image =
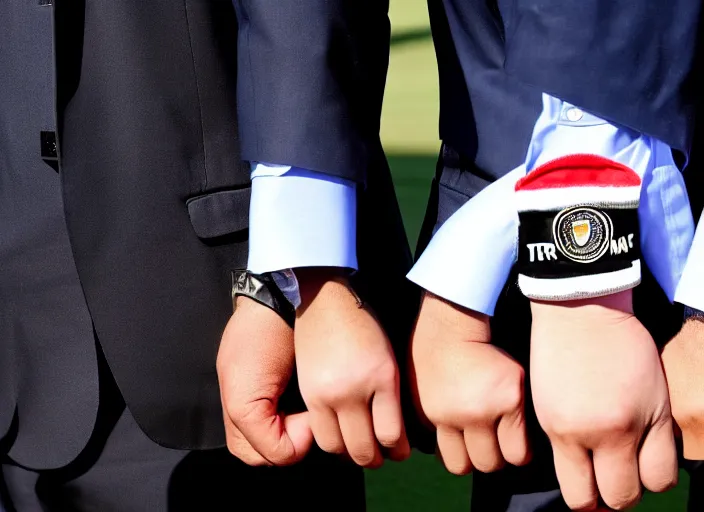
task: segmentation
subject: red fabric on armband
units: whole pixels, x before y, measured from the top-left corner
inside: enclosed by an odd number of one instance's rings
[[[519,191],[588,186],[593,187],[641,187],[641,177],[629,167],[609,159],[595,155],[585,154],[577,154],[558,158],[550,161],[529,172],[526,176],[517,182],[514,190]]]

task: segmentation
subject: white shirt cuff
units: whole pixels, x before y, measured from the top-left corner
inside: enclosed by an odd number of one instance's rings
[[[356,246],[356,189],[353,182],[319,173],[288,166],[254,163],[252,175],[252,191],[250,205],[250,224],[248,269],[256,273],[270,272],[291,268],[321,266],[357,269]]]
[[[518,217],[513,201],[513,192],[516,182],[525,175],[525,167],[519,167],[487,187],[464,205],[443,224],[408,275],[410,280],[432,293],[461,306],[489,315],[493,315],[495,306],[516,258],[516,242],[518,231]]]
[[[641,246],[644,260],[670,300],[674,297],[692,238],[693,222],[682,175],[673,162],[670,148],[663,143],[622,129],[557,99],[544,95],[544,108],[536,124],[525,163],[489,186],[470,200],[446,221],[407,277],[427,290],[459,305],[491,316],[516,258],[518,225],[514,193],[515,182],[526,174],[526,169],[532,169],[549,160],[571,153],[590,153],[606,156],[631,167],[644,179],[639,210],[641,229]],[[704,285],[704,269],[696,270],[700,266],[690,263],[688,267],[693,285],[680,284],[679,294],[688,294],[689,305],[698,309],[694,302],[704,306],[702,299],[696,300],[690,296]],[[697,254],[704,258],[704,235],[699,235],[701,248]],[[696,258],[690,256],[688,261],[693,262]]]
[[[696,309],[704,311],[704,226],[702,223],[703,215],[695,234],[693,241],[680,283],[675,294],[675,300],[680,303]]]

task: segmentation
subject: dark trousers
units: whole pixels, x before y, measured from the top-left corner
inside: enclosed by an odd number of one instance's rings
[[[42,471],[28,470],[5,458],[1,464],[0,495],[0,512],[152,512],[268,510],[277,511],[287,507],[305,510],[365,511],[364,478],[360,468],[315,450],[301,464],[286,468],[252,468],[242,463],[224,449],[188,452],[161,447],[143,433],[122,401],[115,387],[107,391],[103,387],[97,424],[89,443],[77,459],[61,469]]]

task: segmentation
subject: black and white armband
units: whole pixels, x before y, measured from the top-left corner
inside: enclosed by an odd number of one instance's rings
[[[515,191],[519,220],[518,285],[525,296],[534,300],[559,301],[598,297],[633,288],[640,283],[641,277],[638,209],[641,186],[641,177],[629,167],[609,159],[592,155],[572,155],[551,161],[530,172],[516,184]]]

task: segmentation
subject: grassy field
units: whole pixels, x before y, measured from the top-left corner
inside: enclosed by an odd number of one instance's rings
[[[391,0],[391,15],[393,31],[390,72],[388,78],[382,125],[382,136],[391,166],[404,219],[411,244],[415,245],[425,209],[439,145],[437,132],[438,112],[437,70],[428,24],[425,0]],[[446,473],[434,457],[414,454],[410,461],[400,464],[387,463],[382,469],[366,473],[369,512],[422,511],[468,511],[472,477],[459,478]],[[648,495],[636,511],[641,512],[665,511],[670,512],[685,511],[687,475],[682,473],[680,487],[663,495]]]

